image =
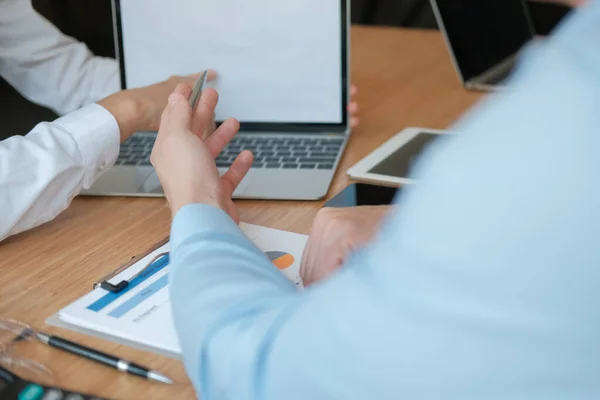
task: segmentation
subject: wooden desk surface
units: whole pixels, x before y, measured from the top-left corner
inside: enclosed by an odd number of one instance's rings
[[[59,386],[117,399],[143,398],[178,399],[194,398],[194,391],[180,362],[120,345],[45,325],[45,319],[89,291],[93,282],[126,260],[151,246],[169,233],[170,217],[165,199],[107,198],[76,198],[68,210],[51,223],[9,239],[0,245],[0,316],[24,321],[34,326],[127,358],[168,374],[179,384],[172,386],[149,383],[38,344],[22,344],[22,353],[47,365],[55,372]],[[380,28],[352,27],[352,80],[359,88],[361,124],[354,132],[329,193],[329,198],[350,183],[344,173],[347,169],[404,127],[415,126],[444,129],[480,96],[464,90],[460,84],[441,36],[437,32]],[[241,219],[246,222],[306,234],[322,202],[238,201]]]

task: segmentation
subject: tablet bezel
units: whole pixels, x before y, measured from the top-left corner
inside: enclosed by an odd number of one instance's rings
[[[340,73],[342,94],[341,99],[341,109],[342,121],[339,123],[319,123],[279,122],[248,122],[240,121],[240,131],[261,132],[294,133],[350,133],[350,127],[349,123],[350,119],[347,109],[347,105],[349,101],[350,83],[350,72],[349,68],[350,58],[350,8],[349,4],[350,0],[340,0],[341,20],[341,75]],[[122,90],[126,89],[126,80],[124,56],[122,53],[123,44],[120,0],[112,0],[113,26],[116,58],[119,64],[119,68]],[[217,121],[218,124],[222,121]]]
[[[451,34],[447,26],[447,22],[448,16],[442,13],[438,3],[441,0],[431,0],[431,4],[433,12],[445,42],[455,70],[464,87],[469,90],[473,89],[478,90],[494,90],[497,88],[502,88],[502,84],[487,84],[474,82],[478,76],[480,76],[500,64],[490,65],[486,71],[481,71],[477,74],[466,75],[465,68],[465,63],[456,50],[456,45],[451,40]],[[520,1],[523,14],[521,22],[526,24],[529,32],[529,42],[535,38],[535,27],[526,3],[522,0],[518,0]],[[506,54],[504,61],[511,57],[517,58],[515,54]],[[509,23],[507,28],[510,29]]]
[[[408,178],[400,178],[387,175],[377,174],[368,172],[372,169],[419,133],[429,133],[441,135],[450,133],[449,131],[416,127],[408,127],[395,135],[368,155],[346,171],[348,176],[352,179],[360,182],[373,183],[397,187],[407,184],[411,184],[415,182]]]

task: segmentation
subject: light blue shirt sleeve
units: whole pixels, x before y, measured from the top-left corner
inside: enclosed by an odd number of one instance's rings
[[[403,190],[398,207],[371,245],[353,256],[344,268],[327,280],[299,294],[224,212],[204,205],[187,205],[177,214],[172,229],[171,293],[174,318],[188,372],[202,400],[227,399],[425,399],[484,399],[571,400],[600,398],[600,290],[600,184],[600,2],[596,1],[570,17],[551,40],[530,47],[510,84],[519,90],[496,94],[473,109],[453,130],[459,133],[440,140],[430,147],[415,169],[417,184]]]

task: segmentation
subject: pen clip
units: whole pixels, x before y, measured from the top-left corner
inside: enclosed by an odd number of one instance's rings
[[[115,284],[108,282],[113,278],[122,272],[164,245],[169,242],[169,237],[167,237],[138,256],[133,257],[127,262],[121,265],[111,272],[93,284],[93,289],[101,288],[112,293],[118,293],[127,288],[130,281],[138,276],[145,271],[159,259],[169,254],[166,252],[161,253],[156,256],[143,268],[137,273],[128,279],[126,280],[122,280]]]

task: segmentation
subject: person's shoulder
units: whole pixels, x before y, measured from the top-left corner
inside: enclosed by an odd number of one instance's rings
[[[597,44],[598,33],[600,33],[600,0],[591,0],[580,7],[573,9],[570,13],[555,29],[551,36],[551,40],[558,41],[576,39],[585,39],[583,38],[595,39],[595,44]]]

